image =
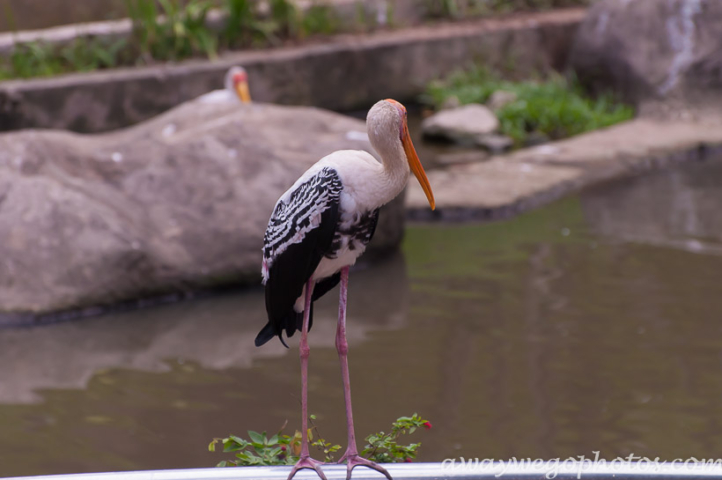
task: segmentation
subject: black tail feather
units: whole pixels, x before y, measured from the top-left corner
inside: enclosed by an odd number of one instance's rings
[[[293,308],[290,313],[283,317],[277,325],[278,329],[274,329],[274,325],[269,321],[256,337],[255,342],[256,347],[261,346],[266,343],[275,336],[278,336],[284,346],[288,347],[282,336],[284,329],[288,338],[292,337],[297,330],[302,332],[303,322],[303,312],[296,312]],[[313,302],[325,294],[339,283],[340,279],[340,272],[332,276],[324,279],[316,284],[313,292],[309,320],[309,333],[313,324]]]
[[[259,333],[254,341],[257,347],[266,343],[275,336],[278,336],[284,346],[288,347],[282,336],[284,329],[288,338],[292,337],[297,330],[302,332],[303,322],[303,312],[297,312],[292,308],[290,313],[284,316],[277,324],[277,331],[270,321],[265,326]],[[313,324],[313,302],[317,300],[324,295],[338,284],[340,280],[340,272],[332,276],[324,279],[316,284],[312,296],[312,300],[310,308],[309,325],[309,333]]]
[[[284,329],[288,338],[293,336],[296,330],[301,331],[303,326],[303,312],[295,312],[295,309],[292,313],[283,318],[279,326],[278,330],[274,329],[274,325],[269,321],[258,334],[255,340],[255,346],[259,347],[265,344],[275,336],[278,336],[282,344],[287,348],[289,348],[283,338]],[[309,325],[309,332],[313,324],[313,303],[310,310]]]
[[[276,334],[273,327],[269,321],[258,334],[255,340],[255,346],[258,347],[263,345],[273,338]],[[281,341],[285,346],[285,343],[282,338]]]
[[[291,314],[284,318],[283,323],[285,325],[286,335],[288,338],[292,337],[297,329],[300,331],[302,328],[297,325],[302,325],[303,317],[303,312],[299,313],[294,310]]]

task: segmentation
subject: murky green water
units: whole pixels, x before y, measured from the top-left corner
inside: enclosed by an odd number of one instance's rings
[[[350,290],[349,321],[351,376],[359,436],[384,428],[397,416],[418,412],[431,420],[435,428],[417,435],[423,446],[420,459],[430,461],[456,456],[488,458],[577,456],[599,450],[604,457],[634,454],[672,459],[679,457],[718,458],[722,445],[722,163],[699,164],[609,185],[507,222],[477,226],[418,226],[409,228],[403,254],[377,266],[352,272]],[[288,420],[290,429],[298,428],[300,375],[296,347],[287,352],[276,341],[259,350],[251,342],[265,321],[261,289],[41,328],[0,330],[0,476],[115,470],[212,466],[225,456],[206,452],[210,438],[253,430],[275,430]],[[311,337],[310,406],[322,433],[332,441],[345,444],[341,382],[333,342],[336,308],[333,294],[320,303]]]

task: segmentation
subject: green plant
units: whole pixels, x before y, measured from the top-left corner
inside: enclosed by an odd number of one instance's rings
[[[77,39],[72,43],[60,47],[45,43],[36,42],[17,45],[11,54],[6,59],[0,59],[0,79],[43,77],[78,71],[89,71],[101,68],[111,68],[122,62],[121,53],[126,44],[124,40],[119,40],[111,42],[97,39]]]
[[[62,65],[58,58],[54,57],[51,47],[46,44],[36,42],[18,45],[4,62],[4,66],[0,70],[0,76],[7,78],[27,78],[37,76],[47,76],[56,74],[62,72]]]
[[[304,35],[313,35],[318,34],[329,35],[337,32],[340,27],[340,23],[333,8],[326,4],[313,3],[304,13],[301,20],[301,27]]]
[[[145,61],[158,60],[177,60],[190,57],[198,54],[204,54],[209,58],[216,58],[218,43],[215,35],[206,25],[207,15],[213,5],[209,0],[190,0],[184,3],[179,0],[157,0],[158,7],[155,0],[126,0],[126,7],[133,24],[133,39],[140,51],[142,57]]]
[[[432,18],[460,18],[472,16],[499,14],[522,11],[535,11],[576,6],[587,6],[594,0],[424,0],[424,6],[426,15]]]
[[[419,428],[431,429],[431,423],[415,414],[410,417],[399,417],[392,425],[392,430],[388,433],[380,432],[366,437],[367,444],[362,450],[361,455],[379,463],[384,463],[407,462],[416,458],[418,449],[422,443],[412,443],[408,445],[399,445],[398,441],[401,436],[414,433]]]
[[[513,93],[516,99],[500,108],[496,113],[501,125],[500,131],[514,139],[518,144],[523,143],[531,134],[540,134],[553,139],[559,139],[607,126],[633,118],[634,111],[630,106],[616,102],[610,93],[592,98],[585,95],[583,90],[575,78],[567,79],[557,74],[550,75],[545,79],[514,82],[502,79],[485,68],[477,65],[467,70],[453,73],[447,79],[430,83],[421,101],[438,108],[450,97],[456,97],[460,104],[485,103],[495,91],[501,90]]]
[[[122,56],[123,52],[127,45],[126,40],[122,39],[114,41],[104,41],[96,39],[76,39],[73,43],[64,47],[59,50],[58,54],[66,63],[67,71],[91,71],[106,68],[112,68],[123,62]]]
[[[226,14],[226,24],[223,34],[223,46],[226,48],[241,48],[246,46],[263,42],[275,42],[275,27],[272,21],[267,21],[261,20],[257,8],[257,2],[253,0],[225,0],[223,7]]]
[[[223,439],[215,438],[209,445],[209,451],[214,452],[218,443],[222,444],[224,453],[235,452],[235,460],[224,460],[218,463],[217,467],[264,465],[292,465],[297,463],[301,448],[301,432],[297,431],[291,436],[282,433],[286,424],[278,432],[270,437],[264,432],[248,431],[249,440],[233,435]],[[398,440],[401,436],[412,433],[420,427],[431,429],[431,423],[415,414],[410,417],[400,417],[394,422],[390,433],[379,432],[366,437],[366,445],[360,454],[375,462],[383,463],[400,462],[408,462],[415,458],[421,443],[412,443],[408,445],[399,445]],[[323,453],[325,462],[332,463],[341,446],[329,443],[319,435],[317,426],[312,423],[316,416],[310,415],[312,427],[307,430],[311,445]],[[317,438],[314,441],[314,431]]]
[[[452,18],[458,15],[459,9],[458,0],[426,0],[426,14],[431,17]]]
[[[279,35],[292,38],[298,36],[301,25],[301,20],[299,11],[295,4],[289,0],[269,0],[270,13],[270,17],[274,24],[274,28]]]

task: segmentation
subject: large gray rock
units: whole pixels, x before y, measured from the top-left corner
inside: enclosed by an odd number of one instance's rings
[[[518,100],[518,96],[514,91],[498,90],[493,92],[487,101],[486,104],[491,110],[495,112],[501,109],[507,105],[514,102]]]
[[[430,137],[443,137],[459,143],[474,143],[481,137],[495,132],[499,127],[499,121],[491,110],[482,104],[469,104],[460,107],[441,110],[425,119],[422,124],[423,134]]]
[[[659,1],[601,0],[592,7],[579,30],[570,55],[570,64],[582,82],[596,91],[613,89],[621,94],[625,100],[639,106],[654,105],[660,99],[672,105],[719,106],[722,99],[722,2],[715,0],[679,0]]]
[[[0,135],[0,311],[22,315],[80,308],[225,284],[259,284],[262,237],[275,201],[305,169],[326,154],[339,149],[372,149],[363,135],[366,126],[360,121],[318,109],[255,104],[250,106],[202,104],[196,100],[142,125],[115,133],[89,136],[53,131],[24,131]],[[386,207],[369,253],[391,250],[399,244],[403,227],[403,198]]]

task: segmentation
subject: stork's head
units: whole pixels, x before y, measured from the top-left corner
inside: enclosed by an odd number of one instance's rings
[[[367,116],[367,126],[369,137],[374,147],[383,155],[382,151],[397,151],[404,156],[409,167],[416,177],[426,195],[432,210],[435,210],[435,200],[427,177],[413,145],[408,128],[406,108],[400,103],[392,99],[387,99],[378,102],[371,108]]]
[[[237,66],[233,66],[227,73],[225,83],[226,88],[236,94],[242,103],[251,103],[251,100],[248,83],[248,76],[246,71],[243,67]]]

